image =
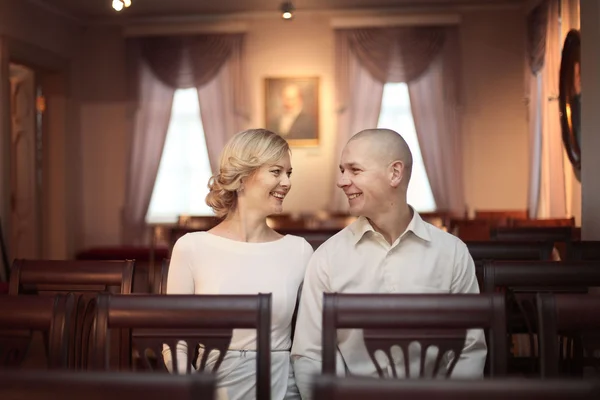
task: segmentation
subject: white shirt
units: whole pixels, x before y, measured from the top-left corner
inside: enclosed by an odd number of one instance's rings
[[[167,294],[249,294],[272,293],[271,346],[272,352],[272,399],[283,399],[287,389],[290,370],[291,324],[299,287],[303,279],[307,263],[314,250],[304,238],[288,235],[276,241],[260,243],[246,243],[225,238],[206,232],[195,232],[184,235],[175,244],[170,262],[167,287]],[[235,329],[227,356],[218,370],[219,385],[227,388],[229,399],[254,398],[256,368],[255,354],[240,356],[239,351],[256,350],[257,344],[256,329]],[[183,341],[177,344],[178,371],[185,371],[187,347]],[[172,369],[171,351],[165,346],[163,356],[168,369]],[[209,364],[216,362],[216,354],[209,355]],[[209,371],[213,365],[207,365]]]
[[[321,326],[322,322],[322,292],[359,293],[479,293],[474,263],[465,244],[458,238],[423,221],[416,211],[413,217],[406,230],[391,246],[382,235],[374,230],[366,218],[361,217],[331,238],[317,249],[307,267],[292,352],[296,382],[304,400],[311,397],[310,381],[312,374],[321,374],[322,348]],[[352,374],[377,376],[375,367],[370,359],[363,340],[361,330],[339,330],[338,335],[338,344],[343,360]],[[463,352],[453,372],[453,377],[482,377],[487,351],[483,330],[469,330]],[[419,358],[410,350],[410,361],[411,376],[415,375],[420,363]],[[425,371],[435,361],[435,356],[428,352]],[[400,377],[404,374],[403,361],[396,365]],[[338,373],[345,371],[338,354]]]

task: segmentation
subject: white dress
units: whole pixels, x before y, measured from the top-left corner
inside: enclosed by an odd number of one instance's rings
[[[304,277],[306,266],[313,252],[312,246],[302,237],[287,235],[276,241],[260,243],[241,242],[217,236],[207,232],[195,232],[184,235],[175,244],[170,262],[167,289],[167,294],[245,294],[272,293],[271,365],[271,399],[300,398],[295,385],[290,359],[291,334],[291,322],[296,303],[298,289]],[[257,339],[255,330],[238,329],[233,332],[230,348],[217,372],[219,399],[256,399],[256,355]],[[186,348],[178,344],[178,371],[184,371]],[[167,367],[172,370],[170,351],[167,347],[163,354]],[[207,369],[211,369],[217,357],[211,353],[208,360]]]

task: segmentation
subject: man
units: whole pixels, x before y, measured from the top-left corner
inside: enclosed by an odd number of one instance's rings
[[[479,293],[473,261],[465,244],[457,238],[425,222],[407,203],[407,190],[411,174],[412,156],[409,147],[398,133],[385,129],[372,129],[360,132],[350,139],[343,151],[340,166],[341,175],[337,183],[347,196],[351,214],[359,217],[355,222],[335,235],[317,249],[307,267],[292,351],[296,381],[304,400],[311,397],[311,376],[321,373],[321,350],[322,300],[323,292],[369,293]],[[350,373],[360,375],[376,375],[376,370],[366,350],[360,330],[340,330],[338,334],[338,372],[343,372],[346,367]],[[469,330],[463,352],[453,372],[453,377],[482,377],[486,354],[485,339],[482,330]],[[419,351],[415,354],[410,350],[410,371],[419,366]],[[431,366],[436,355],[428,352],[426,366]],[[404,373],[401,362],[398,369]]]
[[[269,122],[268,129],[278,133],[283,137],[287,139],[309,139],[316,138],[316,121],[304,108],[304,102],[302,92],[298,85],[293,83],[285,86],[281,92],[281,104],[282,102],[281,114]]]

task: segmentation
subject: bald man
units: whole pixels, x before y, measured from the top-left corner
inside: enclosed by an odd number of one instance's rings
[[[311,397],[311,376],[321,372],[321,346],[322,298],[324,292],[353,293],[479,293],[474,264],[465,244],[457,238],[423,221],[417,212],[407,204],[407,190],[412,170],[412,156],[408,145],[398,133],[385,129],[373,129],[360,132],[351,138],[343,150],[339,167],[341,173],[337,185],[347,196],[351,214],[358,217],[356,221],[332,237],[316,250],[307,267],[292,350],[296,382],[304,400]],[[367,352],[360,330],[340,330],[338,334],[338,373],[348,370],[351,374],[377,376],[376,369]],[[482,378],[487,351],[483,330],[469,330],[463,351],[451,377],[470,378]],[[418,369],[420,352],[413,348],[409,353],[410,366],[413,376]],[[425,371],[431,373],[436,354],[427,353]],[[398,374],[404,375],[403,362],[397,365]],[[442,366],[447,367],[451,360],[447,356]]]

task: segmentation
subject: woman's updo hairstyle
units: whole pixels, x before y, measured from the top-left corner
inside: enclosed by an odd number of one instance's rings
[[[242,180],[250,176],[258,169],[264,165],[274,163],[290,152],[289,144],[280,136],[266,129],[250,129],[234,135],[225,146],[221,155],[219,173],[211,177],[208,184],[209,192],[206,198],[207,205],[211,207],[219,218],[225,218],[237,205],[237,194],[241,187]]]

